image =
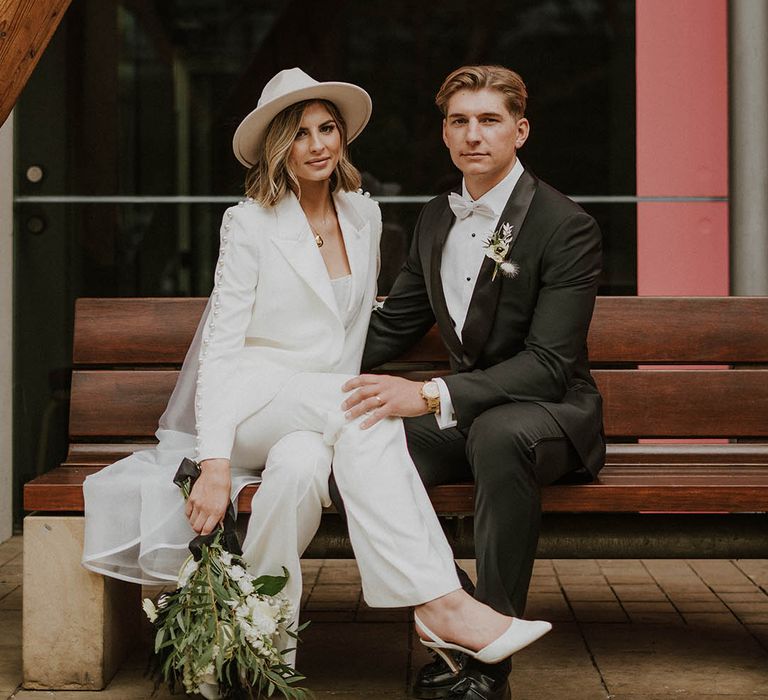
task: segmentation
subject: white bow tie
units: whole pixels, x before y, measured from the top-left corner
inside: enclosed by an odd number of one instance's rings
[[[451,192],[449,196],[448,202],[451,209],[458,219],[462,220],[474,213],[485,216],[492,219],[495,218],[495,213],[488,205],[480,202],[465,198],[458,194]]]

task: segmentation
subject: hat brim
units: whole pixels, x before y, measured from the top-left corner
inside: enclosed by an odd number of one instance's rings
[[[290,105],[306,100],[315,99],[323,99],[332,102],[339,110],[346,124],[347,130],[347,142],[353,141],[362,131],[370,119],[372,108],[371,98],[365,90],[351,83],[337,82],[324,82],[286,93],[256,108],[245,117],[235,131],[233,138],[233,151],[238,160],[247,167],[252,166],[257,160],[268,125],[277,114]]]

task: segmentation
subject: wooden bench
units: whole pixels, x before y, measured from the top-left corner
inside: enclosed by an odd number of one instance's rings
[[[607,463],[596,483],[577,485],[557,484],[543,489],[544,527],[539,555],[553,557],[768,556],[768,302],[768,298],[677,298],[599,297],[588,341],[594,374],[604,399],[605,427],[609,442]],[[82,532],[82,483],[85,476],[140,448],[149,446],[206,301],[202,299],[80,299],[76,305],[69,452],[64,464],[24,485],[25,530],[24,675],[26,688],[101,688],[111,676],[138,616],[125,613],[138,596],[138,587],[94,575],[79,567]],[[429,493],[459,557],[472,557],[473,485],[457,484],[434,488]],[[435,330],[389,369],[417,379],[447,372],[446,354]],[[316,557],[350,556],[349,545],[338,517],[329,514],[308,554]],[[239,497],[239,512],[248,513],[254,487],[249,487]],[[39,602],[54,579],[58,598],[46,607]],[[683,438],[696,443],[658,442]]]

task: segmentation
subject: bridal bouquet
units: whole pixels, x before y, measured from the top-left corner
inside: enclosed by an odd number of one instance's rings
[[[164,681],[173,690],[180,683],[187,693],[199,693],[208,698],[255,698],[274,695],[276,691],[291,699],[306,698],[306,691],[292,684],[303,679],[284,659],[277,645],[280,638],[290,637],[297,640],[297,634],[304,626],[294,631],[290,627],[296,611],[282,591],[288,578],[286,569],[283,576],[251,576],[244,564],[234,528],[234,510],[229,510],[223,526],[210,535],[196,538],[190,545],[192,554],[180,570],[177,590],[159,595],[156,605],[151,599],[144,599],[143,608],[156,630],[152,674],[158,687]],[[200,469],[190,460],[184,460],[174,480],[187,498]]]

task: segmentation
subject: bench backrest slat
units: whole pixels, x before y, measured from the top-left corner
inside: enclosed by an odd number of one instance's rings
[[[768,363],[768,298],[732,297],[720,298],[604,297],[599,297],[589,335],[590,360],[596,365],[630,363],[693,364]],[[181,364],[206,302],[199,298],[182,299],[144,298],[140,299],[80,299],[77,303],[75,323],[74,362],[77,366]],[[404,356],[405,361],[444,364],[446,353],[434,328],[428,338]]]
[[[205,298],[83,298],[76,301],[73,358],[74,365],[126,365],[181,364],[194,334],[206,303]]]
[[[654,364],[723,364],[768,363],[768,297],[715,297],[711,298],[655,297],[598,297],[589,335],[590,360],[594,364],[623,363]]]
[[[73,373],[70,406],[69,433],[72,438],[84,437],[93,438],[139,438],[152,436],[156,431],[158,421],[164,410],[179,373],[175,370],[149,370],[143,371],[115,370],[111,371],[77,371]]]
[[[610,437],[768,437],[768,370],[595,370],[594,375],[604,399],[606,433]],[[74,373],[70,417],[70,434],[75,438],[144,438],[152,436],[178,375],[176,370],[114,371],[82,370]]]

